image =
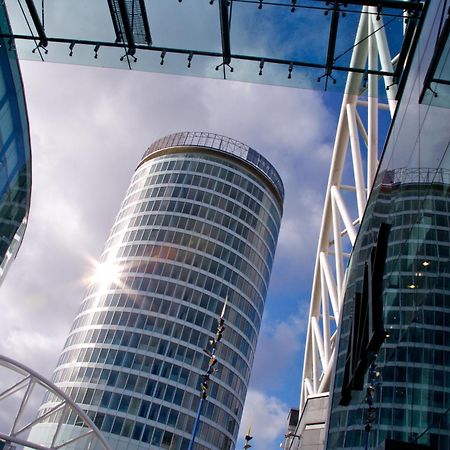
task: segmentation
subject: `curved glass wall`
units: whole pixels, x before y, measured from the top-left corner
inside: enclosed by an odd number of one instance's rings
[[[9,42],[4,39],[0,39],[0,282],[2,281],[10,263],[17,253],[25,231],[30,203],[31,183],[31,153],[28,120],[21,76],[16,53],[14,49],[14,42]],[[9,23],[4,4],[0,6],[0,27],[2,32],[7,33],[10,29]]]
[[[423,27],[415,47],[415,54],[390,133],[380,168],[361,227],[348,270],[348,284],[345,296],[327,444],[327,449],[371,449],[400,448],[400,442],[436,450],[450,449],[450,168],[450,114],[448,98],[443,95],[428,95],[427,72],[438,52],[439,42],[448,37],[446,2],[429,2]],[[375,367],[373,384],[366,375],[364,390],[352,390],[349,406],[340,405],[353,312],[353,297],[363,289],[364,266],[376,241],[381,222],[391,224],[382,286],[383,316],[386,338],[378,353],[374,357]],[[434,77],[440,80],[449,79],[448,65],[443,60],[437,65],[442,71]],[[370,384],[373,385],[374,403],[369,412]],[[439,57],[446,59],[449,52],[442,52]]]
[[[115,448],[150,448],[187,449],[198,407],[201,376],[206,370],[208,358],[203,351],[215,331],[224,300],[228,298],[225,319],[226,331],[216,350],[220,368],[212,378],[195,446],[197,450],[234,448],[251,370],[282,214],[282,193],[264,172],[240,157],[210,147],[196,146],[195,142],[190,145],[166,147],[145,154],[134,175],[111,232],[101,259],[103,267],[114,268],[114,279],[96,282],[91,286],[76,318],[52,380],[87,411]],[[47,423],[34,429],[45,440],[45,428],[53,426],[50,416]],[[52,405],[53,399],[48,397],[41,410],[43,415]],[[69,416],[65,432],[70,433],[70,425],[77,425]]]

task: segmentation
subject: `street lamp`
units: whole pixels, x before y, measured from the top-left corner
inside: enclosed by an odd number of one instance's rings
[[[244,450],[246,450],[250,448],[251,446],[249,443],[253,438],[250,433],[250,426],[248,430],[248,431],[244,439],[245,441]]]
[[[198,430],[204,402],[207,399],[210,377],[217,369],[215,367],[218,361],[216,355],[215,355],[218,342],[222,339],[223,333],[225,329],[224,322],[224,316],[228,298],[226,298],[223,307],[220,317],[218,319],[218,323],[216,333],[214,337],[210,339],[208,344],[211,349],[205,348],[203,351],[209,358],[207,371],[202,376],[202,381],[200,387],[200,400],[192,434],[188,449],[189,450],[193,450],[194,443]]]

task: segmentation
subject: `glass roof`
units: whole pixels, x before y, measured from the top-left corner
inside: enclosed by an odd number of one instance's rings
[[[423,103],[443,107],[450,108],[450,19],[448,16],[443,24],[437,40],[430,66],[424,80],[424,86],[420,100]]]
[[[186,75],[210,77],[314,89],[344,91],[361,10],[363,4],[371,5],[367,14],[378,17],[379,29],[385,31],[392,56],[398,54],[402,46],[404,9],[410,9],[408,17],[419,17],[421,4],[414,1],[392,0],[351,0],[347,2],[312,0],[119,0],[5,0],[15,40],[10,42],[16,46],[20,58]],[[351,69],[364,74],[366,62]],[[3,29],[2,37],[11,37]]]

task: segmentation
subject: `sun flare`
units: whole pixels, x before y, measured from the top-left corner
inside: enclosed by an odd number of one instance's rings
[[[120,266],[109,261],[102,262],[95,262],[93,274],[89,278],[89,282],[104,286],[108,284],[115,285],[121,285],[121,277],[120,279],[121,270]]]

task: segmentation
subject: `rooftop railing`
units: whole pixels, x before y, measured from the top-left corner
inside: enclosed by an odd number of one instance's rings
[[[143,159],[149,155],[159,150],[174,147],[193,146],[213,149],[228,153],[246,161],[265,175],[274,186],[279,193],[282,199],[284,199],[284,187],[281,178],[276,170],[270,162],[256,151],[250,147],[236,140],[218,134],[206,132],[179,132],[164,137],[154,142],[147,150],[144,154]]]

